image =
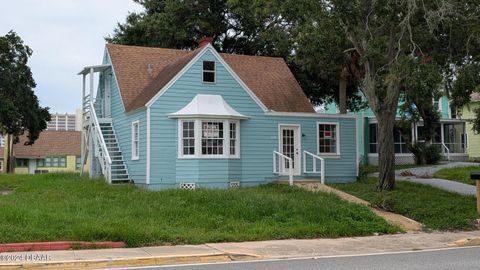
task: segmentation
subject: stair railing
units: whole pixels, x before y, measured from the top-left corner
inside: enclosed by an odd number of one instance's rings
[[[101,169],[102,169],[102,173],[110,185],[112,180],[111,175],[111,169],[112,161],[110,156],[105,142],[103,136],[99,123],[95,110],[94,103],[90,101],[89,103],[92,126],[91,124],[92,129],[90,133],[94,141],[96,146],[100,148],[98,152],[98,156]],[[94,149],[90,149],[91,152]],[[89,161],[92,162],[94,161]]]
[[[325,185],[325,163],[323,158],[310,152],[304,150],[303,153],[303,172],[306,174],[311,173],[318,174],[319,172],[321,179],[321,183]],[[312,159],[312,170],[310,171],[307,170],[307,157],[311,157]],[[320,171],[317,170],[317,160],[321,161],[320,162]]]
[[[287,162],[288,166],[288,170],[289,182],[290,185],[293,185],[293,169],[292,165],[293,165],[293,159],[279,152],[275,151],[273,151],[273,173],[278,174],[280,174],[280,169],[282,168],[282,164],[285,164],[279,161],[283,160],[282,159]],[[277,155],[278,157],[278,162],[279,160],[278,167],[278,171],[277,168]],[[284,165],[283,168],[284,169],[285,169]]]

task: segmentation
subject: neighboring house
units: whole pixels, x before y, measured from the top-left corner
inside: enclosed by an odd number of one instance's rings
[[[440,98],[433,101],[433,105],[441,114],[440,125],[436,128],[433,143],[439,145],[446,160],[468,160],[467,144],[466,125],[466,121],[459,118],[454,108],[451,108],[449,100],[445,95]],[[371,108],[366,110],[351,114],[357,116],[358,120],[358,142],[360,155],[363,162],[374,165],[378,165],[378,150],[377,121]],[[395,158],[396,164],[407,164],[414,163],[414,155],[409,151],[400,131],[395,128],[394,135],[394,140]],[[412,125],[411,132],[414,141],[425,141],[423,130],[423,122]],[[335,113],[337,109],[334,104],[326,105],[325,113]]]
[[[0,146],[0,173],[3,173],[4,167],[4,147],[2,146]]]
[[[475,119],[474,110],[480,107],[480,93],[475,93],[471,95],[471,102],[459,109],[459,116],[467,121],[466,126],[466,131],[468,135],[468,153],[469,157],[475,160],[480,160],[480,138],[479,134],[474,132],[472,128],[473,128],[473,124],[469,120]]]
[[[290,170],[295,179],[307,179],[320,180],[323,176],[327,182],[353,182],[357,175],[356,121],[354,116],[344,115],[328,115],[316,113],[283,59],[279,58],[224,54],[219,54],[210,43],[203,40],[197,49],[192,51],[107,44],[102,65],[85,67],[80,73],[84,77],[83,96],[85,112],[85,125],[84,160],[94,160],[90,165],[90,176],[103,175],[109,183],[132,181],[137,185],[150,189],[181,188],[222,188],[256,185],[289,178]],[[100,72],[98,91],[94,94],[93,75]],[[325,160],[323,172],[319,160],[318,156]],[[90,81],[85,82],[85,77],[90,74]],[[294,163],[289,165],[288,158]],[[89,92],[85,85],[90,85]]]
[[[77,131],[43,131],[33,145],[24,145],[27,139],[25,135],[20,136],[20,142],[13,145],[13,157],[15,161],[14,173],[27,174],[57,172],[74,172],[80,170],[80,154],[81,132]]]

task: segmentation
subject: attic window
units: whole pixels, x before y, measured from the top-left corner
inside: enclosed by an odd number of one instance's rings
[[[215,81],[215,62],[213,61],[203,61],[203,82],[206,83],[214,83]]]

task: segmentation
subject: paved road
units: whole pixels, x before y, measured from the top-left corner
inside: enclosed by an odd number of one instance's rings
[[[355,269],[362,270],[378,269],[401,270],[411,270],[415,269],[422,270],[433,269],[440,270],[463,269],[467,270],[470,269],[480,270],[480,247],[474,247],[472,248],[462,248],[443,250],[391,254],[360,256],[328,258],[266,261],[226,263],[217,264],[159,267],[127,268],[122,269],[175,270],[257,270],[285,270],[289,269],[304,270],[322,269],[347,270]]]

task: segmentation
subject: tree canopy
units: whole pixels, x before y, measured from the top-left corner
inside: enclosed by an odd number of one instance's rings
[[[24,44],[21,38],[15,32],[11,31],[4,36],[0,36],[0,131],[5,135],[11,135],[17,142],[19,134],[20,135],[27,131],[28,144],[32,144],[39,136],[40,132],[46,129],[50,116],[48,109],[39,105],[39,101],[33,90],[36,85],[30,69],[28,65],[28,58],[32,55],[32,50]]]
[[[112,36],[106,38],[108,42],[130,45],[150,46],[183,49],[195,49],[199,39],[204,36],[212,36],[214,40],[213,45],[220,52],[281,57],[285,59],[310,100],[315,105],[338,100],[338,88],[340,67],[332,64],[343,59],[343,50],[348,48],[345,38],[333,33],[339,29],[338,24],[332,20],[319,21],[324,24],[320,27],[313,27],[311,17],[320,17],[323,12],[318,1],[309,0],[303,1],[288,0],[284,1],[274,0],[187,0],[183,1],[167,0],[133,0],[145,8],[143,12],[129,14],[124,24],[118,24]],[[363,104],[353,84],[349,84],[348,91],[349,105],[351,109],[360,109]]]

